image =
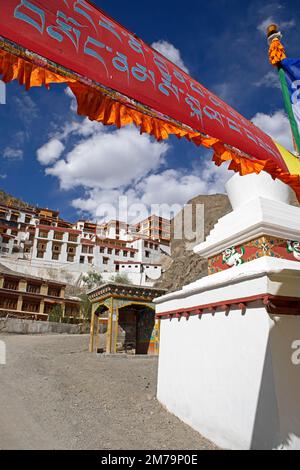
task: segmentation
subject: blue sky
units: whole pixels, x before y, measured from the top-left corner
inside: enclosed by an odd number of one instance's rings
[[[119,195],[127,196],[130,203],[183,203],[200,193],[222,192],[229,173],[210,164],[210,152],[194,147],[191,143],[171,139],[162,145],[154,142],[147,136],[140,137],[133,128],[117,131],[104,129],[100,124],[91,124],[76,115],[73,98],[63,86],[52,86],[51,91],[36,89],[27,92],[13,82],[7,88],[7,105],[0,107],[1,130],[0,135],[0,188],[33,204],[60,210],[65,219],[75,220],[85,214],[89,219],[102,218],[99,209],[102,203],[116,202]],[[300,57],[299,41],[300,5],[294,1],[271,2],[262,5],[261,1],[220,0],[180,2],[176,0],[154,1],[145,4],[136,0],[128,2],[97,0],[93,1],[111,16],[150,44],[154,44],[177,61],[181,61],[192,76],[266,131],[286,145],[290,147],[290,135],[276,75],[268,63],[264,24],[273,21],[280,23],[289,57]]]

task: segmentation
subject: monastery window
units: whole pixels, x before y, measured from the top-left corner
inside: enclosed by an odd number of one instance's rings
[[[149,251],[145,251],[145,256],[146,258],[150,258],[150,252]]]
[[[79,315],[79,311],[77,306],[67,305],[66,304],[65,312],[65,316],[71,317],[75,317]]]
[[[128,257],[128,252],[127,251],[123,251],[123,255],[124,257]]]
[[[4,289],[7,289],[17,291],[19,286],[19,282],[17,281],[9,280],[5,280],[3,285]]]
[[[60,253],[53,252],[52,256],[52,260],[58,261],[59,259],[59,257]]]
[[[62,241],[63,239],[63,237],[64,233],[60,232],[54,232],[54,239],[57,240]]]
[[[109,258],[105,258],[104,256],[103,260],[103,264],[106,265],[110,264],[109,263]]]
[[[40,287],[39,285],[31,284],[27,284],[26,292],[36,294],[40,294]]]
[[[82,250],[81,250],[83,254],[87,254],[88,252],[88,248],[85,244],[83,247],[82,245]]]
[[[75,255],[68,254],[67,261],[70,262],[74,262],[75,257],[73,256]]]
[[[158,250],[158,246],[156,245],[155,244],[154,249],[157,251]]]
[[[17,310],[17,299],[0,298],[0,308],[5,309]]]
[[[69,237],[68,238],[70,242],[72,242],[77,243],[78,239],[78,236],[73,234],[69,234]]]
[[[113,252],[114,251],[110,248],[108,248],[108,252],[107,250],[108,254],[110,254],[110,256]]]
[[[80,264],[84,264],[85,262],[85,258],[86,257],[82,256],[80,258]]]
[[[61,293],[61,289],[57,287],[53,287],[49,286],[48,291],[48,295],[52,297],[60,297]]]
[[[104,247],[100,247],[100,253],[105,253],[105,248]]]
[[[12,214],[10,218],[10,222],[11,221],[17,222],[18,220],[18,215]]]
[[[44,258],[44,252],[37,252],[37,258],[42,259]]]
[[[148,242],[145,241],[145,245],[144,243],[146,249],[147,247],[148,249]]]
[[[31,218],[30,216],[25,216],[25,222],[26,224],[30,224]]]
[[[48,238],[49,233],[50,232],[46,231],[39,230],[39,237],[42,238]]]
[[[11,235],[16,236],[18,235],[18,232],[15,230],[11,230]]]
[[[115,255],[118,256],[120,255],[120,250],[116,249],[118,250],[115,250]]]
[[[91,264],[93,263],[93,258],[92,257],[88,257],[88,263]]]
[[[130,257],[133,258],[134,258],[135,254],[134,252],[130,252]]]
[[[23,301],[22,311],[33,313],[38,313],[39,311],[40,303],[27,301]]]
[[[89,249],[88,253],[89,251],[89,254],[93,254],[94,252],[94,246],[90,246]]]
[[[47,245],[46,243],[38,243],[37,248],[39,252],[44,251],[46,251]]]

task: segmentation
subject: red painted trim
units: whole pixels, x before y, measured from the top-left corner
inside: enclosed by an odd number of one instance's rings
[[[91,240],[86,239],[82,238],[84,239],[81,239],[81,244],[83,245],[94,246],[95,248],[96,244],[96,243]]]
[[[206,314],[214,314],[218,308],[222,308],[223,310],[228,312],[232,306],[237,306],[240,310],[244,310],[247,308],[248,304],[256,301],[261,300],[265,307],[269,307],[271,302],[278,301],[289,303],[294,302],[298,302],[299,306],[299,310],[298,314],[300,315],[300,298],[292,297],[278,296],[267,294],[259,294],[259,295],[217,302],[202,305],[184,309],[180,309],[156,314],[156,318],[160,319],[167,318],[179,318],[188,316],[192,316]],[[287,307],[287,309],[290,313],[288,314],[295,314],[295,310],[292,305],[289,311]],[[208,312],[203,312],[206,310]]]
[[[57,227],[51,226],[47,226],[39,225],[35,227],[40,230],[51,231],[66,233],[74,234],[77,235],[81,235],[82,233],[82,231],[80,231],[72,229]]]

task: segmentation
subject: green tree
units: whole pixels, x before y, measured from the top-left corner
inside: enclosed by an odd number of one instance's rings
[[[62,308],[61,305],[57,304],[56,304],[51,311],[49,315],[49,322],[54,322],[58,323],[61,321],[63,314]]]
[[[81,308],[85,323],[86,322],[90,322],[91,320],[92,308],[92,304],[89,299],[87,295],[88,294],[82,294],[79,296],[81,300]]]
[[[129,285],[133,285],[133,284],[130,280],[126,274],[118,274],[114,276],[111,279],[112,282],[119,284]]]
[[[103,284],[103,279],[101,274],[96,272],[91,272],[84,276],[83,277],[83,283],[86,288],[90,290],[102,284]]]

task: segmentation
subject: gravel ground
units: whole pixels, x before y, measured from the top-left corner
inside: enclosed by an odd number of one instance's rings
[[[151,450],[176,449],[203,450],[215,448],[211,443],[163,409],[155,398],[156,391],[157,359],[110,357],[99,357],[88,353],[88,336],[27,336],[1,335],[0,339],[5,341],[7,346],[7,366],[0,366],[0,449],[78,449],[115,450],[140,449]]]

